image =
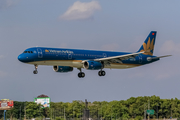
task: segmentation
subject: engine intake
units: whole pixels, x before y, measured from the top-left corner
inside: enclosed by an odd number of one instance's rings
[[[65,66],[53,66],[53,70],[56,72],[69,72],[73,71],[73,67]]]
[[[97,70],[105,68],[103,67],[105,66],[101,63],[96,61],[84,61],[83,63],[83,67],[90,70]]]

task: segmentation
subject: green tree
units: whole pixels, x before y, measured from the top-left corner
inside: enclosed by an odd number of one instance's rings
[[[23,111],[24,107],[24,103],[22,102],[14,101],[14,106],[11,110],[7,110],[7,114],[6,112],[7,116],[7,118],[10,118],[12,120],[14,118],[20,118],[18,119],[22,118],[24,111],[23,113],[24,109]],[[20,116],[21,114],[21,118]]]
[[[26,116],[27,118],[31,118],[42,117],[42,111],[43,113],[42,105],[34,103],[35,102],[27,102],[26,105]]]

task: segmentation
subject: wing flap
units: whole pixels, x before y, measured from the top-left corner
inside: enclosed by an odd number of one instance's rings
[[[122,60],[126,60],[130,58],[134,58],[140,54],[145,53],[144,51],[142,52],[135,53],[123,55],[110,57],[102,58],[98,59],[94,59],[94,61],[106,61],[113,62],[111,61],[116,62],[122,63]]]

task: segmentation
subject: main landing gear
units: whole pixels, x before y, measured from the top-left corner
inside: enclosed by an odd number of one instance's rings
[[[82,72],[81,68],[77,68],[81,71],[78,73],[78,77],[80,78],[84,78],[85,77],[85,73],[83,72]],[[98,73],[99,76],[105,76],[106,74],[106,72],[102,70],[101,69]]]
[[[85,73],[83,72],[82,72],[81,68],[77,68],[81,71],[78,73],[78,77],[80,78],[84,78],[85,77]]]
[[[106,74],[106,72],[102,70],[98,72],[98,75],[101,76],[105,76]]]
[[[35,64],[34,67],[35,65],[35,71],[34,69],[33,73],[36,74],[39,72],[37,71],[38,65]]]

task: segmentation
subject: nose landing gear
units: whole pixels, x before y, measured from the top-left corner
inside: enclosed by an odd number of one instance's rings
[[[33,65],[35,66],[35,71],[34,69],[33,73],[36,74],[39,72],[37,71],[38,65]]]
[[[85,73],[83,72],[82,72],[81,68],[77,68],[81,71],[78,73],[78,77],[80,78],[84,78],[85,77]]]
[[[106,72],[102,70],[98,72],[98,75],[101,76],[105,76],[106,74]]]

